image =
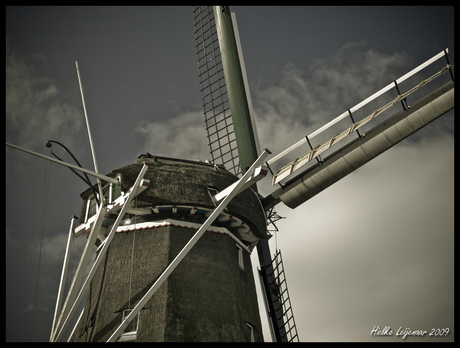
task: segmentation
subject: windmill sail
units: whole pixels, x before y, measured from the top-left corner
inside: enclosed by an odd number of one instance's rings
[[[454,83],[453,79],[423,97],[408,108],[403,103],[403,109],[392,116],[383,120],[376,126],[354,140],[346,144],[324,159],[287,181],[280,187],[262,200],[265,209],[269,209],[281,201],[291,208],[295,208],[323,190],[363,165],[450,110],[454,108]],[[387,109],[401,101],[415,91],[453,68],[449,63],[435,74],[421,82],[403,94],[399,94],[396,81],[401,81],[414,74],[448,53],[446,49],[397,80],[374,94],[351,109],[356,110],[378,96],[395,87],[398,91],[398,97],[389,103],[376,110],[372,114],[357,122],[353,122],[352,126],[280,169],[273,176],[273,184],[277,183],[291,175],[294,171],[298,170],[321,153],[325,151]],[[343,118],[351,110],[349,110],[271,159],[268,163],[270,165],[310,139]]]
[[[290,342],[299,341],[299,340],[295,323],[292,306],[290,300],[284,268],[281,254],[281,250],[277,250],[277,252],[272,262],[273,266],[274,275],[275,281],[271,286],[275,289],[278,297],[281,303],[282,308],[282,312],[277,315],[282,317],[285,324],[286,336],[287,341]]]
[[[195,39],[199,81],[204,111],[205,123],[212,162],[225,165],[227,169],[237,175],[241,173],[238,156],[238,152],[227,90],[226,86],[221,54],[220,49],[213,8],[208,6],[197,6],[193,8]]]
[[[206,127],[212,160],[217,163],[226,165],[227,169],[238,175],[246,170],[256,159],[260,150],[249,91],[247,84],[245,69],[234,15],[229,12],[229,8],[217,6],[212,7],[202,6],[193,7],[196,50],[200,84]]]
[[[406,92],[400,95],[398,84],[399,84],[442,57],[447,57],[448,49],[446,49],[388,85],[334,119],[319,129],[315,131],[270,160],[267,164],[272,164],[296,148],[303,144],[346,117],[350,116],[353,122],[351,126],[322,144],[319,145],[304,155],[296,159],[276,172],[273,177],[273,184],[277,183],[315,158],[349,135],[356,131],[360,137],[358,129],[366,124],[391,107],[399,102],[403,103],[403,108],[406,112],[411,107],[406,107],[403,101],[407,103],[406,98],[423,86],[439,77],[446,72],[451,70],[453,66],[448,64],[435,74],[421,82]],[[393,100],[376,110],[372,114],[355,123],[351,114],[375,99],[395,87],[398,94],[398,96]]]

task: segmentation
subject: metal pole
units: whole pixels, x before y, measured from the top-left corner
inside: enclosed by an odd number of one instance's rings
[[[247,170],[258,157],[257,146],[253,124],[251,117],[250,106],[245,87],[245,80],[243,76],[242,65],[238,51],[238,45],[234,33],[234,26],[228,6],[224,8],[224,12],[220,6],[214,6],[214,14],[220,49],[229,103],[231,111],[241,168],[243,173]]]
[[[85,311],[85,308],[83,308],[74,326],[74,327],[71,332],[67,341],[67,342],[71,342],[72,339],[76,333],[77,332],[75,332],[78,326]]]
[[[50,341],[53,338],[55,325],[57,317],[61,307],[62,297],[66,279],[67,272],[69,261],[69,252],[73,244],[74,240],[73,232],[75,220],[77,219],[74,214],[71,218],[71,223],[66,248],[63,265],[60,282],[58,292],[53,320],[50,337]]]
[[[83,90],[79,69],[77,60],[75,61],[77,73],[79,84],[81,95],[84,113],[87,126],[88,133],[90,144],[93,160],[96,174],[97,172],[98,174],[98,170],[96,158],[91,133],[90,126],[87,114]],[[97,180],[100,198],[100,203],[101,205],[103,201],[103,197],[102,190],[100,180],[98,177]]]
[[[53,335],[50,341],[58,341],[63,334],[68,323],[69,313],[73,307],[72,305],[74,302],[86,271],[99,230],[106,215],[107,209],[101,205],[96,214],[96,218],[92,227],[92,230],[87,241],[68,292],[64,304],[60,313],[54,330],[53,331]]]
[[[7,146],[14,148],[19,150],[45,159],[70,168],[83,172],[101,179],[108,182],[116,184],[119,184],[119,180],[100,174],[78,166],[67,163],[39,153],[29,150],[23,148],[9,143],[6,143]]]
[[[450,63],[448,57],[448,49],[446,49],[448,48],[444,49],[444,52],[448,67],[449,65],[450,67]],[[449,66],[450,77],[451,75],[451,80],[454,81],[454,77],[452,71],[452,70]]]
[[[258,155],[256,133],[251,115],[251,107],[250,94],[246,91],[247,85],[245,78],[245,70],[242,58],[241,50],[235,17],[231,14],[228,5],[222,8],[218,6],[214,6],[214,12],[215,20],[222,60],[229,102],[230,105],[241,168],[243,173],[256,159]],[[259,259],[261,266],[264,270],[268,270],[269,284],[273,280],[270,274],[271,266],[271,258],[267,237],[259,241],[257,248]],[[282,337],[285,332],[282,317],[280,321],[276,326],[278,336]],[[272,302],[276,302],[275,307],[280,307],[279,301],[275,298],[272,298]],[[258,187],[254,184],[253,188],[256,192]]]

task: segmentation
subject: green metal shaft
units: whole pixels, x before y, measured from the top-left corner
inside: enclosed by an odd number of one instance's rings
[[[250,167],[258,157],[257,147],[253,128],[250,113],[238,51],[231,15],[228,7],[215,6],[214,10],[223,66],[229,101],[233,122],[240,163],[243,173]]]
[[[251,118],[247,92],[245,86],[240,57],[231,14],[228,6],[215,6],[214,11],[221,55],[230,107],[232,116],[240,163],[243,173],[254,163],[258,156],[256,137],[256,132],[253,126]],[[258,243],[257,248],[260,264],[263,271],[262,276],[264,280],[265,291],[268,295],[270,314],[275,336],[277,342],[287,341],[285,326],[283,317],[277,317],[277,313],[282,313],[282,306],[277,297],[272,295],[269,285],[275,282],[268,241],[267,237]],[[256,184],[253,188],[257,191]]]

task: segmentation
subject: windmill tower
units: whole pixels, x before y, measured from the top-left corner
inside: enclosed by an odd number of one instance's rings
[[[149,165],[144,178],[151,181],[149,187],[135,198],[134,204],[135,208],[126,215],[115,235],[101,265],[92,280],[85,306],[85,311],[76,330],[77,341],[106,341],[155,280],[192,237],[215,207],[212,196],[235,182],[237,178],[223,167],[201,162],[140,155],[136,162],[113,171],[108,177],[122,177],[120,191],[106,183],[104,189],[114,201],[121,192],[128,192],[144,162]],[[262,334],[250,256],[253,247],[266,233],[265,215],[259,200],[252,190],[245,190],[231,201],[226,210],[219,216],[157,292],[124,331],[119,340],[141,342],[168,341],[262,341]],[[93,190],[89,189],[81,195],[84,201],[80,221],[84,225],[96,212],[91,210],[94,199]],[[110,227],[116,217],[109,217],[101,224]],[[102,243],[106,236],[103,232],[96,244]]]
[[[270,152],[265,151],[241,179],[230,173],[222,166],[199,162],[141,155],[136,163],[119,168],[101,179],[103,202],[94,208],[97,195],[91,187],[81,195],[84,200],[80,227],[74,228],[72,218],[69,240],[86,232],[88,236],[87,246],[98,245],[96,260],[80,289],[80,285],[89,255],[85,249],[65,301],[61,309],[61,288],[58,295],[55,318],[51,335],[52,341],[61,339],[85,291],[89,289],[86,305],[70,335],[81,341],[262,341],[262,336],[254,282],[249,254],[258,240],[265,237],[266,218],[258,196],[248,187],[265,176],[266,172],[260,166]],[[67,264],[65,259],[61,285],[64,281]]]
[[[265,213],[281,202],[295,208],[381,153],[454,107],[453,96],[454,84],[452,80],[409,106],[406,99],[414,90],[400,93],[398,84],[441,57],[447,57],[447,50],[439,54],[266,162],[273,174],[272,182],[279,187],[266,197],[258,195],[255,183],[267,173],[262,166],[268,153],[259,149],[235,20],[228,7],[195,7],[194,13],[199,73],[209,141],[214,164],[142,155],[135,163],[115,170],[106,176],[93,173],[100,181],[99,193],[89,189],[82,194],[84,202],[79,226],[75,228],[76,218],[72,219],[68,240],[87,233],[88,241],[74,281],[62,309],[59,294],[51,340],[60,339],[84,292],[89,289],[86,305],[71,336],[82,340],[137,340],[260,340],[260,319],[254,306],[255,282],[250,275],[245,280],[242,271],[248,264],[248,253],[256,246],[259,257],[263,287],[274,339],[281,341],[296,338],[286,294],[281,255],[277,252],[273,261],[268,249]],[[353,113],[374,98],[390,90],[397,91],[398,97],[366,118],[354,122]],[[326,142],[313,147],[310,140],[346,117],[352,125]],[[404,109],[362,135],[359,129],[393,105],[401,103]],[[305,154],[276,170],[274,164],[306,143],[311,147]],[[87,249],[98,244],[96,260],[87,278],[83,280],[84,267],[88,262]],[[350,134],[357,134],[358,138],[325,157],[328,150]],[[453,67],[448,64],[440,72],[416,86],[416,90]],[[220,267],[228,267],[225,278]],[[189,294],[190,285],[198,291]],[[225,303],[214,305],[224,297]],[[215,272],[207,272],[211,264]],[[246,298],[239,301],[241,293]]]

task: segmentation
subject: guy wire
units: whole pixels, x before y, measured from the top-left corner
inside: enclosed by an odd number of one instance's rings
[[[47,201],[49,188],[50,175],[50,171],[51,165],[50,161],[45,161],[44,189],[43,194],[43,206],[42,221],[40,241],[39,252],[38,266],[35,293],[34,303],[32,313],[32,336],[35,341],[36,337],[37,329],[35,322],[35,314],[37,310],[37,304],[39,297],[39,287],[40,273],[41,259],[43,239],[46,216]]]

